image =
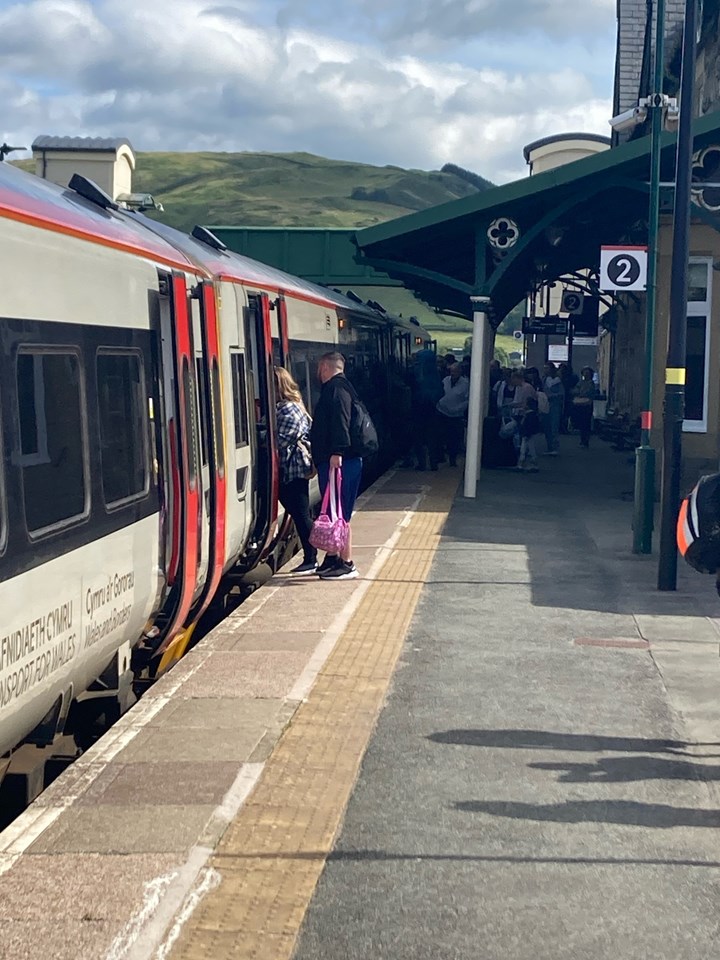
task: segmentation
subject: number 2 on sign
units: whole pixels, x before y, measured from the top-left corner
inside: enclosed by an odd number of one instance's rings
[[[616,265],[618,268],[622,268],[620,273],[617,275],[616,282],[621,283],[633,283],[632,270],[634,262],[626,258],[622,258],[616,261]]]

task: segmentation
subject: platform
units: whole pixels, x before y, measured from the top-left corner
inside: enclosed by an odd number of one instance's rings
[[[361,580],[333,584],[278,576],[211,634],[0,837],[0,955],[25,960],[199,960],[206,957],[293,960],[606,960],[694,960],[716,954],[720,855],[720,823],[718,601],[712,581],[682,567],[679,592],[659,595],[654,588],[656,561],[630,554],[632,468],[628,457],[598,443],[587,453],[564,437],[561,458],[544,460],[540,474],[484,473],[477,502],[456,498],[458,472],[391,474],[370,490],[355,521]]]
[[[0,834],[0,956],[22,960],[166,957],[195,901],[222,880],[225,887],[240,874],[254,883],[252,904],[238,903],[221,936],[226,942],[251,921],[255,928],[270,925],[276,898],[293,892],[263,889],[262,872],[246,874],[243,854],[234,849],[240,834],[261,845],[260,864],[279,838],[328,852],[405,636],[459,479],[457,470],[433,475],[413,472],[386,475],[361,497],[353,523],[358,581],[328,582],[279,574],[202,641],[98,742],[56,781],[12,826]],[[303,892],[305,906],[324,862],[319,856]],[[313,798],[291,792],[302,789],[311,773]]]

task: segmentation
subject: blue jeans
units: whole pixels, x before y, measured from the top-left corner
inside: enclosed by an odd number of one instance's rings
[[[350,522],[359,490],[363,463],[361,458],[343,458],[342,469],[341,502],[344,520]],[[317,463],[318,478],[321,494],[324,495],[328,483],[329,473],[329,461]]]

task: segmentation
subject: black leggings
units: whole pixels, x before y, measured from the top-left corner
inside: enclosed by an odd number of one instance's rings
[[[286,483],[281,483],[279,489],[279,498],[281,503],[292,517],[303,548],[305,562],[314,562],[317,557],[317,550],[308,542],[312,526],[312,520],[309,501],[309,480],[299,478]]]
[[[581,443],[584,446],[589,446],[590,436],[592,427],[593,413],[593,403],[573,406],[573,421],[576,428],[580,431]]]

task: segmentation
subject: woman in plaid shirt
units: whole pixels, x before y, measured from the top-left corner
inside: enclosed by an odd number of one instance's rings
[[[277,420],[277,436],[280,472],[279,499],[294,521],[304,552],[303,562],[293,570],[294,574],[309,575],[317,571],[317,550],[308,542],[312,526],[309,498],[309,480],[314,474],[309,438],[312,421],[304,405],[299,387],[287,370],[277,365],[274,369],[277,394],[276,416]]]

